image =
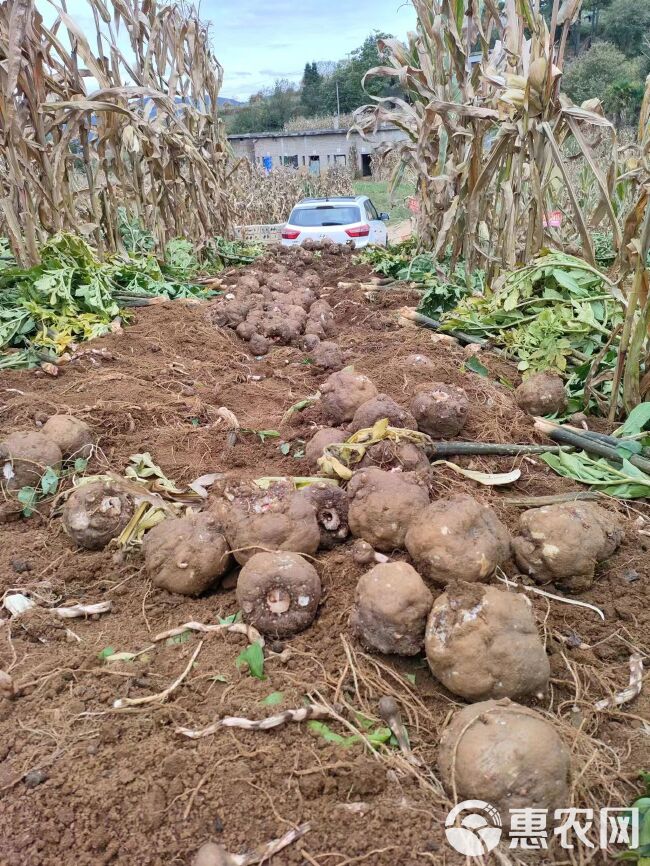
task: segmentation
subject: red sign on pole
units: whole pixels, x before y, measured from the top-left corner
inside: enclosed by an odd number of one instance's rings
[[[552,228],[557,228],[561,227],[562,221],[562,211],[556,210],[551,212],[547,213],[543,220],[543,224],[545,228],[551,227]]]

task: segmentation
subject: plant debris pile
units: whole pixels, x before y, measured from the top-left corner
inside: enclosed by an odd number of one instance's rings
[[[432,253],[416,254],[413,240],[389,249],[372,248],[362,254],[361,260],[373,265],[374,272],[426,287],[417,305],[417,312],[437,322],[441,331],[461,336],[465,341],[495,348],[514,360],[525,377],[540,371],[555,370],[566,379],[570,412],[576,412],[587,406],[604,414],[611,400],[613,380],[625,312],[622,298],[606,275],[582,260],[562,252],[548,251],[524,267],[502,274],[488,287],[480,270],[467,275],[462,261],[453,270],[447,262],[437,262]]]
[[[123,215],[120,228],[128,253],[101,261],[87,242],[77,235],[60,233],[41,247],[39,265],[25,268],[19,267],[5,246],[0,248],[0,368],[31,366],[56,360],[57,356],[74,350],[78,343],[104,335],[120,324],[124,308],[145,303],[152,299],[203,299],[213,296],[214,292],[197,282],[202,267],[192,245],[184,239],[173,239],[165,246],[164,261],[159,261],[151,252],[150,236]],[[261,253],[260,249],[217,238],[208,250],[210,257],[205,265],[214,271],[222,270],[225,265],[249,263]]]
[[[372,247],[366,248],[358,257],[359,261],[373,266],[374,272],[399,281],[410,282],[423,292],[417,310],[432,318],[452,309],[462,300],[469,295],[482,295],[485,285],[485,272],[479,269],[468,273],[462,261],[452,266],[449,256],[437,259],[431,252],[418,252],[415,238],[410,238],[389,248]]]

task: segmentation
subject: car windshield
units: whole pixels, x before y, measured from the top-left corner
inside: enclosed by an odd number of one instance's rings
[[[321,227],[347,225],[361,221],[359,207],[353,206],[340,206],[325,205],[311,208],[298,208],[294,209],[288,222],[292,225],[303,227]]]

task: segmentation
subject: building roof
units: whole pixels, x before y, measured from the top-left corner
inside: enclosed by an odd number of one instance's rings
[[[292,138],[301,138],[307,136],[341,135],[345,136],[350,132],[348,128],[331,129],[323,129],[294,132],[289,132],[279,131],[228,135],[228,140],[232,141],[236,140]],[[378,127],[376,131],[397,130],[397,127],[390,125],[383,125]]]

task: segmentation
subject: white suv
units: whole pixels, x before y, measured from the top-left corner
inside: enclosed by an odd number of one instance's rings
[[[372,244],[385,246],[387,242],[387,229],[385,225],[389,218],[387,213],[378,213],[368,196],[304,199],[295,206],[282,232],[282,246],[298,246],[307,240],[320,241],[327,239],[339,244],[345,244],[351,241],[359,248]]]

